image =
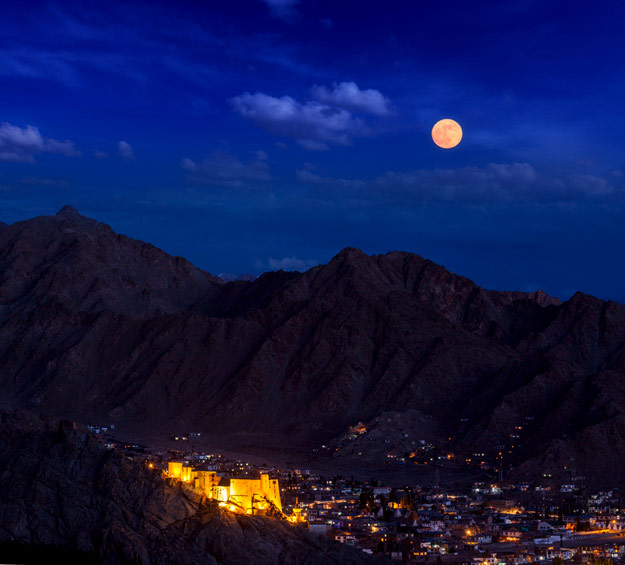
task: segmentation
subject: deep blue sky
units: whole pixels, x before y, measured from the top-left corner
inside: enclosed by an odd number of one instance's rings
[[[211,272],[255,273],[278,268],[303,268],[327,261],[345,246],[359,247],[370,254],[402,249],[425,256],[489,288],[531,290],[539,288],[566,299],[576,289],[625,303],[625,50],[625,7],[621,1],[561,2],[545,0],[458,2],[382,2],[302,0],[234,0],[230,2],[139,3],[3,2],[0,44],[0,221],[11,222],[54,212],[66,203],[130,236],[146,240]],[[446,116],[457,120],[465,130],[462,144],[449,151],[434,146],[429,133],[434,122]]]

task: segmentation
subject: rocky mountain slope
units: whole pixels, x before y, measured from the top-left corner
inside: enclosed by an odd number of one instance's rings
[[[192,492],[162,477],[160,472],[106,447],[70,422],[47,417],[36,417],[26,412],[0,412],[0,556],[4,559],[10,553],[19,563],[48,561],[55,553],[61,555],[63,563],[138,563],[145,565],[206,563],[213,564],[356,564],[378,562],[357,549],[323,538],[310,536],[307,531],[274,519],[233,514],[204,503]]]
[[[612,457],[625,452],[622,421],[625,416],[625,306],[578,293],[564,303],[543,293],[491,292],[417,255],[395,252],[373,257],[348,247],[328,263],[303,273],[271,272],[253,281],[224,282],[149,245],[116,234],[109,228],[66,208],[56,215],[0,227],[0,393],[7,404],[88,421],[114,422],[159,435],[195,429],[242,444],[317,445],[344,433],[351,424],[375,421],[387,413],[406,414],[414,440],[424,437],[459,453],[502,451],[519,474],[530,475],[547,468],[563,477],[583,473],[589,480],[625,483],[625,473],[614,473]]]

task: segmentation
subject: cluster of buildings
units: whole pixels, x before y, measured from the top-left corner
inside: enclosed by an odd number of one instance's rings
[[[278,479],[271,479],[267,473],[260,473],[259,478],[241,477],[236,478],[218,475],[213,465],[201,465],[196,467],[184,461],[168,461],[166,476],[185,483],[190,487],[198,491],[208,498],[216,501],[231,510],[249,514],[282,514],[282,507]]]
[[[97,435],[106,433],[110,430],[111,431],[115,431],[115,425],[113,424],[105,425],[101,425],[90,423],[87,426],[87,430]]]
[[[625,561],[625,495],[616,490],[589,493],[579,478],[557,485],[553,477],[545,475],[541,483],[512,483],[501,480],[499,461],[488,462],[498,479],[496,483],[478,483],[464,489],[449,490],[438,486],[424,487],[416,485],[393,488],[375,482],[325,476],[303,469],[252,464],[215,454],[195,452],[190,443],[200,439],[199,432],[176,436],[178,450],[144,450],[140,445],[112,444],[147,461],[150,466],[160,468],[168,479],[181,482],[230,511],[271,516],[293,522],[295,527],[306,527],[312,535],[324,536],[374,554],[381,554],[403,563],[435,562],[439,565],[517,565],[536,562],[559,565],[565,560],[576,565]],[[387,445],[389,465],[438,465],[437,461],[455,456],[418,438],[406,438],[408,449],[394,453]],[[368,429],[360,423],[350,428],[343,441],[351,445],[367,439]],[[474,453],[467,464],[483,467],[487,463],[482,453]],[[512,432],[520,436],[523,430],[519,427]]]
[[[520,483],[476,484],[464,490],[449,491],[436,487],[408,486],[396,489],[375,482],[324,476],[305,470],[252,464],[215,455],[177,452],[162,452],[156,463],[169,478],[182,482],[231,511],[274,516],[294,522],[300,527],[307,527],[312,535],[325,536],[356,547],[369,554],[381,554],[403,563],[422,563],[428,561],[453,565],[515,565],[537,562],[560,564],[560,560],[579,564],[601,560],[625,561],[625,497],[621,500],[618,490],[584,494],[565,485],[555,489],[538,484]]]
[[[466,492],[445,492],[440,489],[415,487],[399,489],[341,480],[307,489],[303,484],[299,488],[300,505],[312,531],[358,547],[369,553],[382,553],[404,563],[421,563],[429,559],[456,565],[481,565],[514,564],[573,560],[577,563],[596,562],[599,558],[620,561],[625,555],[625,524],[625,508],[621,511],[621,501],[614,491],[593,494],[586,498],[558,493],[547,498],[542,490],[523,485],[476,485]]]

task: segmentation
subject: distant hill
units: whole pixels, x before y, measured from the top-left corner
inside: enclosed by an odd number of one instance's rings
[[[5,404],[77,419],[116,422],[159,435],[195,429],[243,443],[311,446],[333,440],[358,421],[376,426],[389,413],[398,423],[386,432],[408,434],[409,444],[422,437],[460,453],[503,451],[516,476],[531,477],[548,470],[563,481],[582,474],[588,483],[625,485],[625,471],[614,463],[625,455],[625,306],[578,293],[564,303],[539,291],[534,293],[489,291],[417,255],[398,252],[370,256],[348,247],[329,262],[305,272],[269,272],[252,281],[224,281],[152,246],[114,233],[110,228],[67,207],[57,214],[0,227],[0,393]],[[369,443],[371,453],[385,448]]]

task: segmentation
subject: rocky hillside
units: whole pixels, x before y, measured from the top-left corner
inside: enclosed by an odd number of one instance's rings
[[[161,477],[160,471],[147,469],[143,463],[104,447],[98,441],[67,421],[38,417],[22,412],[0,412],[0,555],[5,559],[9,553],[17,562],[39,563],[56,555],[65,563],[138,563],[143,565],[204,563],[209,564],[356,564],[378,562],[357,549],[326,539],[310,536],[307,531],[273,519],[234,514],[202,503],[195,494]]]
[[[546,468],[564,478],[581,473],[591,480],[625,483],[625,471],[614,472],[612,455],[625,452],[621,421],[625,416],[625,306],[578,293],[565,303],[541,293],[491,292],[417,255],[395,252],[373,257],[348,247],[328,263],[303,273],[271,272],[253,281],[224,282],[146,244],[116,234],[109,228],[66,208],[57,215],[0,227],[0,394],[7,404],[87,421],[113,422],[159,435],[195,429],[242,444],[313,445],[336,438],[358,421],[376,423],[387,412],[404,418],[412,442],[424,437],[459,453],[502,451],[517,473],[531,475]]]

